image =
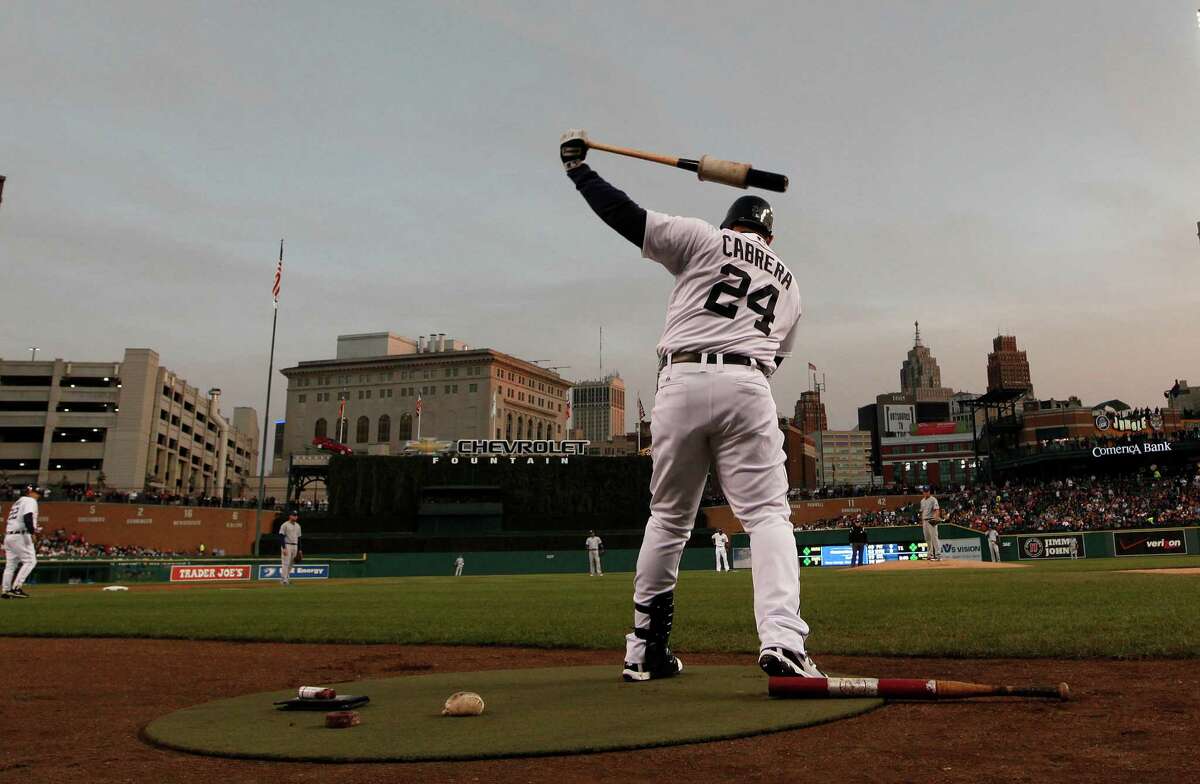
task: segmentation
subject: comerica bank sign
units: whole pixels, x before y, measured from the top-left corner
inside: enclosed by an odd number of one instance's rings
[[[1119,455],[1136,455],[1171,452],[1173,445],[1169,442],[1152,442],[1148,443],[1102,447],[1098,446],[1092,449],[1092,456],[1096,458]]]

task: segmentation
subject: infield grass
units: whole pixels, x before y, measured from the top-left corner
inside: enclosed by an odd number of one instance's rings
[[[105,636],[305,642],[484,644],[612,649],[621,647],[630,619],[632,574],[617,573],[598,578],[576,575],[393,578],[299,583],[288,589],[272,584],[193,586],[132,586],[127,593],[104,593],[98,585],[30,587],[33,600],[0,602],[0,634],[11,636]],[[1127,574],[1122,569],[1200,566],[1200,558],[1182,557],[1043,563],[1020,569],[975,569],[892,571],[817,569],[802,572],[802,613],[812,628],[810,650],[820,653],[950,657],[1200,657],[1200,575]],[[688,571],[680,575],[673,646],[682,651],[751,652],[758,649],[752,614],[750,574]]]

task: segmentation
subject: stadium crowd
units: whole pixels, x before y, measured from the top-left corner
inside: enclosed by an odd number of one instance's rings
[[[1183,525],[1200,520],[1200,473],[1167,475],[1155,469],[1122,476],[1095,476],[1048,480],[1011,480],[997,484],[987,483],[943,489],[936,492],[945,521],[981,530],[994,527],[1001,533],[1023,533],[1073,530],[1077,531]],[[871,527],[915,524],[918,510],[915,502],[893,511],[881,510],[823,519],[800,526],[796,530],[815,530],[848,527],[855,523]]]
[[[80,533],[69,533],[61,528],[36,537],[36,553],[39,558],[51,559],[72,558],[153,558],[194,555],[196,553],[188,553],[131,546],[100,545],[89,543]],[[215,550],[211,555],[218,556]]]

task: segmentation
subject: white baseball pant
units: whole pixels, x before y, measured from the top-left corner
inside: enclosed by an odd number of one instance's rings
[[[6,561],[2,583],[2,590],[7,591],[21,588],[37,563],[35,548],[31,535],[25,533],[5,534],[4,542]]]
[[[716,571],[730,571],[727,553],[724,547],[716,547],[715,551]]]
[[[596,576],[602,576],[603,574],[601,564],[600,552],[597,550],[588,549],[589,571],[589,575]]]
[[[297,545],[289,544],[284,544],[281,549],[281,562],[280,579],[283,584],[288,584],[290,581],[290,571],[297,552]]]
[[[989,550],[992,562],[1000,562],[1000,555],[999,544],[996,542],[989,542]]]
[[[929,558],[940,558],[940,542],[937,522],[933,521],[923,520],[922,525]]]
[[[770,386],[761,371],[747,366],[688,363],[665,366],[660,372],[652,419],[653,461],[651,511],[636,566],[634,603],[646,606],[656,596],[675,589],[681,555],[691,533],[710,465],[714,467],[724,494],[750,538],[755,617],[761,645],[803,652],[810,628],[800,616],[798,555],[791,521],[783,442]],[[645,662],[645,641],[628,634],[626,662]],[[635,609],[634,627],[647,628],[649,616]]]

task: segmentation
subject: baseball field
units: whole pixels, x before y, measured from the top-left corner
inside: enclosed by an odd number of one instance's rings
[[[837,673],[889,677],[946,678],[993,683],[1070,683],[1077,699],[1063,704],[992,700],[932,704],[902,703],[822,726],[710,743],[576,756],[432,763],[327,765],[259,762],[190,755],[155,747],[144,738],[146,724],[172,711],[217,699],[298,686],[397,676],[464,673],[457,681],[470,688],[472,671],[607,664],[616,680],[629,613],[630,574],[362,579],[292,585],[133,586],[126,592],[105,592],[95,585],[38,587],[32,600],[0,605],[5,661],[20,663],[21,678],[6,677],[4,719],[27,728],[21,744],[7,744],[0,779],[60,781],[86,763],[92,781],[254,781],[283,776],[292,781],[462,781],[637,780],[689,770],[688,780],[748,780],[776,778],[780,766],[855,781],[1052,781],[1085,773],[1089,781],[1178,781],[1181,770],[1200,759],[1196,726],[1200,713],[1200,557],[1054,561],[1007,568],[945,568],[923,563],[900,569],[815,569],[802,572],[803,613],[813,628],[809,649],[822,666]],[[678,589],[675,646],[700,681],[733,665],[751,666],[757,645],[752,621],[750,573],[685,572]]]

